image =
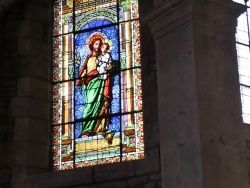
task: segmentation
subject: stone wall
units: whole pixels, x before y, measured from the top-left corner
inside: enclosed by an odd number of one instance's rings
[[[247,165],[248,171],[249,183],[250,185],[250,125],[248,124],[244,124],[245,142],[246,141],[245,149],[247,162],[246,167]]]
[[[235,22],[237,15],[242,11],[240,7],[234,6],[225,0],[144,0],[140,1],[141,27],[141,50],[145,147],[145,159],[56,172],[52,172],[51,135],[51,81],[53,4],[51,0],[19,0],[8,12],[6,9],[0,25],[0,146],[0,188],[50,188],[81,188],[103,188],[107,187],[118,188],[175,188],[179,187],[192,188],[223,188],[248,187],[246,166],[250,175],[250,129],[248,125],[243,127],[240,117],[240,106],[236,58],[234,42]]]
[[[49,129],[48,124],[49,120],[50,98],[50,75],[51,47],[51,7],[49,1],[17,1],[15,5],[9,10],[5,10],[1,23],[1,34],[0,38],[1,44],[1,66],[0,64],[2,74],[0,75],[1,85],[1,119],[0,117],[1,125],[0,129],[1,139],[0,149],[1,157],[0,161],[1,173],[0,184],[4,187],[13,187],[15,184],[15,179],[25,171],[28,173],[38,172],[48,170],[49,164]]]
[[[156,51],[159,117],[160,136],[162,187],[183,187],[187,188],[200,187],[218,188],[225,187],[249,187],[249,179],[247,174],[244,133],[241,112],[237,59],[235,47],[235,36],[237,20],[237,16],[244,12],[244,7],[225,0],[171,0],[167,1],[154,1],[160,5],[146,16],[145,21],[149,23],[155,41]]]

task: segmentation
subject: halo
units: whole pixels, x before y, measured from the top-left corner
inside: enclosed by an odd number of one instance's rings
[[[109,51],[111,51],[112,45],[112,41],[107,39],[107,38],[103,40],[103,43],[108,43],[109,45]]]
[[[95,40],[100,39],[102,42],[106,40],[106,37],[103,33],[99,32],[95,32],[93,33],[88,37],[87,42],[88,47],[89,49],[89,45]]]

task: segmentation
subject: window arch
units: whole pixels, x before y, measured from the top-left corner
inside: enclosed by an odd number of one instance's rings
[[[53,64],[53,160],[54,170],[62,170],[94,165],[140,159],[144,156],[141,80],[140,47],[138,0],[124,0],[56,0],[54,3],[54,36],[53,49],[54,53]]]

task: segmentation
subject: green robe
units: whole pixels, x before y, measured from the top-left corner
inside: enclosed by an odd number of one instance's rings
[[[98,117],[100,111],[104,104],[104,97],[103,93],[104,89],[104,80],[103,80],[98,77],[97,77],[95,78],[94,78],[89,82],[85,88],[85,98],[86,98],[84,111],[83,116],[83,117],[85,120],[82,125],[82,133],[87,133],[85,132],[92,134],[97,122],[96,118],[94,117]],[[90,118],[95,118],[96,119],[93,119],[87,120]]]

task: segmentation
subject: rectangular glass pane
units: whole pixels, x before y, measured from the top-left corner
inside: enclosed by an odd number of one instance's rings
[[[67,82],[59,83],[54,85],[53,88],[53,124],[59,124],[66,123],[74,121],[74,111],[73,105],[74,107],[74,95],[73,97],[74,89],[74,83],[73,81],[69,81]]]
[[[62,86],[61,84],[57,84],[53,86],[53,124],[61,124],[62,122]]]
[[[248,44],[249,40],[248,31],[248,27],[246,13],[242,14],[238,19],[237,30],[236,38],[238,43],[239,42],[244,44]]]
[[[250,87],[242,86],[241,87],[241,95],[242,105],[243,117],[243,121],[246,123],[250,124]]]
[[[131,21],[133,22],[128,21],[130,22],[125,22],[120,24],[120,56],[121,62],[120,60],[121,69],[129,69],[132,67],[136,66],[140,66],[140,40],[139,25],[139,21]]]
[[[77,167],[94,165],[115,162],[119,162],[120,160],[120,135],[119,128],[120,122],[119,117],[114,117],[111,119],[115,122],[113,124],[109,125],[109,132],[104,132],[106,133],[100,132],[93,136],[83,136],[79,138],[76,138],[75,142],[76,144],[76,152],[75,154]],[[78,129],[82,129],[82,123],[80,123],[76,125],[76,137],[78,134]],[[112,136],[112,139],[109,143],[108,139]],[[115,125],[119,125],[116,128]]]
[[[120,22],[124,22],[139,18],[138,7],[138,1],[136,0],[129,1],[127,0],[119,0],[121,1],[113,0],[104,0],[100,1],[92,0],[76,0],[75,15],[76,16],[75,23],[75,31],[83,30],[87,30],[99,27],[101,27],[114,24]]]
[[[53,81],[56,82],[64,81],[73,78],[74,68],[74,63],[73,50],[74,46],[73,39],[73,35],[72,34],[68,34],[66,35],[58,36],[54,38],[53,49],[54,47],[53,54],[54,59],[53,66],[54,70],[53,75]]]
[[[59,126],[55,126],[53,129],[53,151],[54,169],[57,170],[61,170],[72,169],[73,167],[73,150],[74,146],[73,137],[73,132],[74,128],[72,124],[64,124],[66,125]]]
[[[105,0],[101,1],[91,0],[76,0],[75,15],[76,16],[75,29],[77,31],[81,30],[94,29],[97,27],[100,27],[112,24],[113,23],[117,23],[118,19],[117,10],[117,1],[115,0]]]
[[[121,112],[124,113],[130,113],[135,111],[142,110],[142,102],[141,83],[141,70],[138,68],[134,68],[136,69],[131,69],[122,71],[121,74],[121,82],[122,80],[121,89],[121,98],[122,96],[121,103]]]
[[[73,31],[73,0],[56,0],[54,3],[54,34],[55,36],[67,33]]]
[[[233,0],[233,1],[241,4],[245,4],[244,1],[245,0]]]
[[[134,113],[136,114],[131,114],[123,116],[122,119],[123,123],[122,132],[122,148],[123,146],[122,152],[123,150],[122,159],[123,161],[127,161],[131,160],[140,159],[144,157],[144,143],[143,124],[143,114],[141,113]],[[129,119],[131,118],[135,119],[133,123],[129,123]],[[134,117],[130,117],[131,116],[132,116]]]
[[[250,56],[249,47],[244,45],[237,44],[238,63],[238,67],[240,80],[240,84],[241,84],[245,85],[250,86]]]

